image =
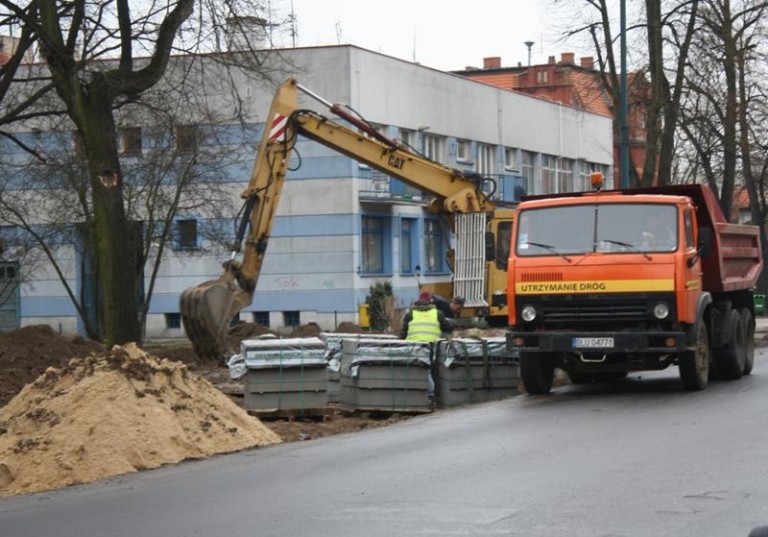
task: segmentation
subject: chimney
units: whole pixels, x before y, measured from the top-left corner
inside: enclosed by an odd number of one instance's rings
[[[567,52],[569,53],[562,53],[561,56],[561,64],[569,65],[573,65],[575,60],[575,54],[571,52]]]
[[[548,59],[548,63],[551,64],[555,64],[556,62],[555,56],[549,56]]]
[[[582,57],[580,60],[580,66],[588,69],[592,69],[594,66],[594,61],[593,57],[589,56],[587,57]]]
[[[483,59],[484,65],[484,69],[495,69],[501,67],[501,57],[486,57]]]

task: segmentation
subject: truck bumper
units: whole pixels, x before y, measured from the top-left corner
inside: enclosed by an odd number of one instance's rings
[[[680,353],[687,350],[685,332],[609,332],[536,332],[511,330],[507,335],[507,348],[511,350],[535,352],[593,354],[665,354]]]

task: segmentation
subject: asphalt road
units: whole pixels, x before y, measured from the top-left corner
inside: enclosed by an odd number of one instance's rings
[[[211,458],[64,490],[0,500],[0,533],[3,537],[190,536],[416,536],[489,535],[547,537],[691,536],[746,537],[752,527],[768,523],[768,349],[759,349],[753,374],[738,381],[713,383],[703,392],[685,392],[680,386],[676,368],[659,373],[636,375],[612,385],[570,386],[558,388],[549,396],[520,396],[501,401],[439,412],[379,429]]]

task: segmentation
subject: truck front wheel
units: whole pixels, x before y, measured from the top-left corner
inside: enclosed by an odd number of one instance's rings
[[[520,358],[520,375],[526,392],[531,395],[545,394],[550,392],[552,386],[554,373],[554,366],[551,357],[545,353],[521,351]]]
[[[708,380],[710,361],[710,352],[708,336],[704,321],[700,320],[695,328],[696,332],[695,349],[681,354],[679,361],[679,372],[681,381],[685,390],[702,390],[707,386]]]

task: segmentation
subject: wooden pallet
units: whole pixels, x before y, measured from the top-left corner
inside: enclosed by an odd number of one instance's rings
[[[286,419],[291,420],[308,418],[315,419],[321,419],[324,421],[330,416],[337,413],[337,409],[329,407],[323,407],[319,408],[293,409],[250,409],[246,410],[248,414],[263,419]]]

